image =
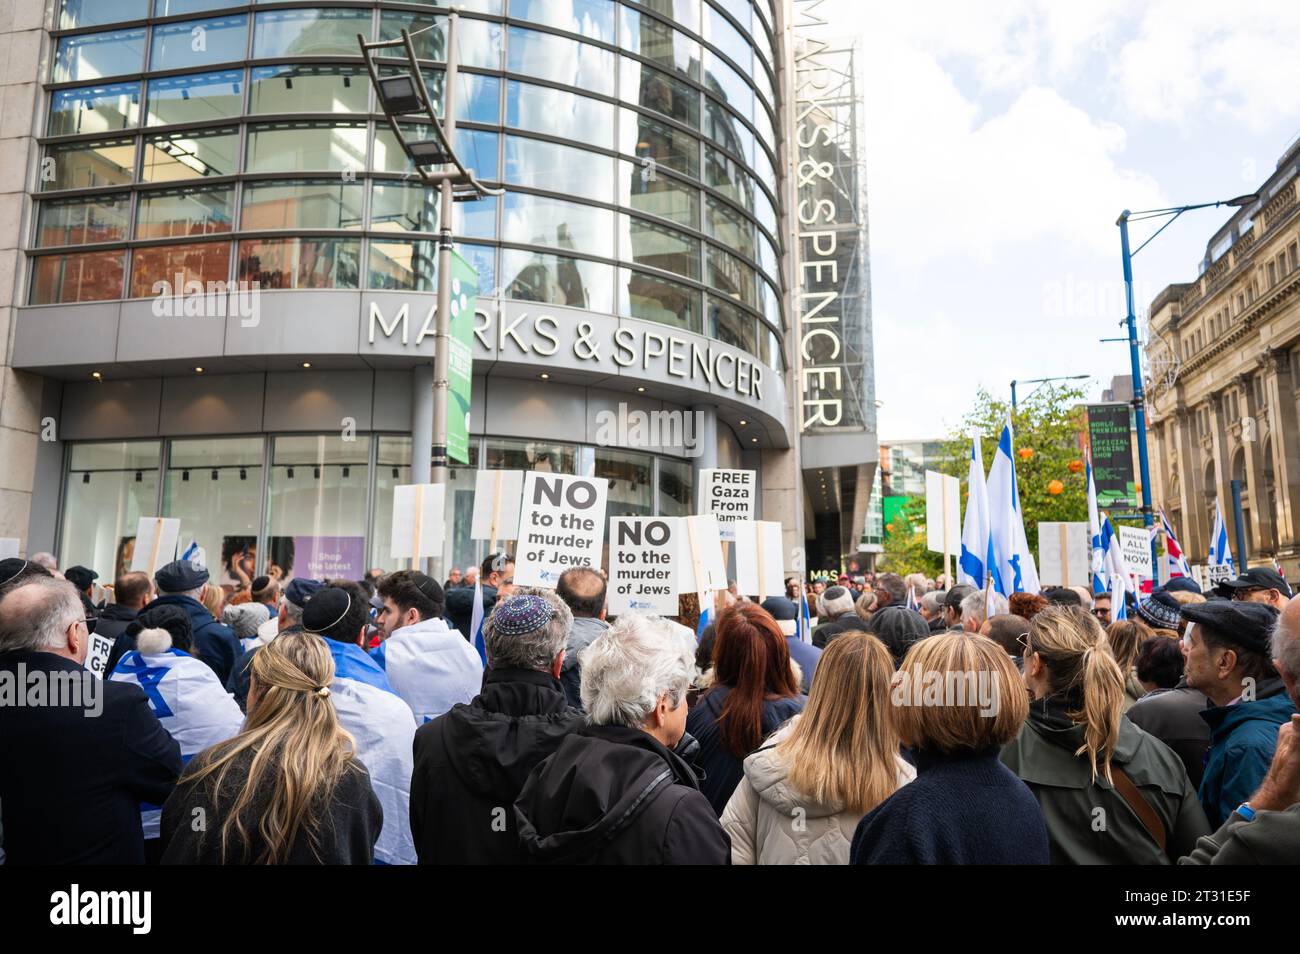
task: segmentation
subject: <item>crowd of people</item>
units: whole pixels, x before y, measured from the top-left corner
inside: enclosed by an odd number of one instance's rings
[[[258,578],[223,586],[197,564],[176,560],[151,575],[126,571],[107,588],[84,566],[60,571],[51,557],[0,560],[0,842],[6,864],[155,863],[1083,864],[1278,863],[1300,858],[1300,600],[1276,571],[1257,567],[1203,595],[1192,579],[1179,577],[1123,608],[1080,587],[1011,594],[892,573],[787,582],[786,594],[760,599],[729,589],[710,607],[683,596],[677,617],[609,613],[603,571],[573,567],[550,589],[515,586],[513,558],[496,552],[471,572],[452,571],[443,584],[419,571],[373,572],[360,581]],[[93,634],[111,644],[102,680],[85,669]],[[481,652],[470,628],[482,612]]]

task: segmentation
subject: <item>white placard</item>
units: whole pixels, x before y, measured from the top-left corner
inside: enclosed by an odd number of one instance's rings
[[[723,540],[730,541],[736,539],[729,525],[736,520],[754,520],[756,507],[756,471],[750,470],[709,468],[700,471],[700,490],[698,514],[716,514]]]
[[[959,557],[962,532],[960,510],[960,483],[959,478],[928,470],[925,472],[926,488],[926,510],[927,548],[931,551]]]
[[[445,484],[413,484],[395,486],[394,491],[390,557],[397,559],[409,559],[418,560],[432,557],[440,552],[445,538]]]
[[[678,586],[679,592],[711,592],[728,588],[726,566],[722,553],[720,524],[715,514],[703,514],[681,518]]]
[[[1122,553],[1130,573],[1138,579],[1152,579],[1153,567],[1150,536],[1147,529],[1119,526],[1115,528],[1119,538]]]
[[[1091,568],[1091,549],[1087,522],[1038,522],[1039,555],[1038,566],[1040,584],[1060,586],[1090,586]]]
[[[784,595],[782,535],[781,523],[774,521],[738,521],[731,524],[735,532],[737,585],[740,593],[750,596],[757,596],[760,602],[771,596]]]
[[[615,616],[629,611],[674,616],[678,613],[678,574],[680,519],[675,517],[613,517],[610,521],[610,543],[608,601],[608,613]]]
[[[1204,589],[1213,589],[1219,584],[1234,577],[1233,567],[1227,564],[1211,564],[1205,567],[1206,577],[1209,585]]]
[[[517,585],[555,588],[564,570],[581,566],[599,569],[605,527],[604,523],[608,492],[608,481],[604,478],[570,476],[529,471],[525,476],[517,542],[515,581]]]
[[[173,561],[176,557],[176,551],[180,530],[180,522],[179,518],[139,517],[136,538],[131,567],[131,571],[141,571],[153,576],[159,568]]]
[[[18,558],[20,554],[20,542],[19,538],[0,538],[0,559]]]
[[[474,505],[470,537],[475,540],[502,541],[518,539],[519,519],[522,500],[524,471],[518,470],[478,470],[476,478]]]
[[[83,664],[87,670],[102,679],[108,675],[105,671],[108,659],[115,641],[105,636],[90,633],[86,658]]]

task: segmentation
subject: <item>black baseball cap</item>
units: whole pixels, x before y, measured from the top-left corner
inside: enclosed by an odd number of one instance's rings
[[[1236,590],[1253,588],[1274,589],[1289,599],[1293,594],[1292,589],[1284,578],[1273,569],[1262,567],[1255,567],[1244,571],[1239,578],[1222,582],[1215,588],[1219,595],[1230,599]]]

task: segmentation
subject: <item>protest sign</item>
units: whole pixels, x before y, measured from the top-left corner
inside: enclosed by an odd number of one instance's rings
[[[751,520],[755,517],[756,501],[756,472],[751,470],[721,469],[712,468],[700,470],[700,493],[698,510],[700,514],[716,514],[723,541],[733,541],[734,537],[730,524],[738,520]]]
[[[611,616],[627,612],[644,612],[670,616],[678,613],[678,566],[680,521],[675,517],[612,517],[610,523],[610,553],[608,599],[608,611]]]
[[[1070,586],[1090,586],[1091,549],[1087,522],[1038,522],[1039,555],[1039,577],[1041,585]]]
[[[445,484],[413,484],[395,486],[392,517],[391,548],[390,556],[396,559],[406,558],[416,561],[433,556],[440,552],[445,534]]]
[[[471,539],[490,541],[490,548],[494,550],[498,541],[518,539],[520,509],[522,501],[524,472],[519,470],[478,470],[476,478],[473,514],[471,524]]]
[[[1139,580],[1153,578],[1153,566],[1150,535],[1146,529],[1123,526],[1118,526],[1116,529],[1124,559],[1130,573]]]
[[[927,550],[956,557],[960,555],[961,522],[960,511],[960,481],[955,477],[927,470],[925,474],[926,484],[926,512]]]
[[[569,568],[582,566],[599,569],[604,530],[604,520],[609,484],[605,478],[568,476],[531,471],[526,474],[523,487],[523,503],[519,520],[515,581],[517,585],[555,588],[561,574]]]
[[[732,522],[736,546],[736,578],[739,591],[746,596],[757,596],[760,602],[770,596],[783,595],[784,589],[781,524],[775,521],[745,521]]]
[[[20,542],[19,538],[0,538],[0,559],[19,558]]]
[[[721,535],[717,517],[713,513],[680,518],[678,592],[705,593],[727,589],[726,565],[722,550]]]
[[[151,576],[162,566],[174,561],[180,530],[180,520],[176,518],[151,517],[139,517],[131,567],[130,570],[144,572]]]
[[[90,672],[102,679],[107,677],[106,665],[115,641],[107,637],[91,633],[89,637],[86,657],[83,665]]]

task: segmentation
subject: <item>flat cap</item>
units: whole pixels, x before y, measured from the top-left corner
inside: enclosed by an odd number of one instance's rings
[[[155,581],[159,590],[164,593],[179,593],[196,589],[209,581],[209,571],[202,566],[187,560],[177,560],[163,566],[155,573]]]
[[[1270,642],[1278,611],[1267,604],[1237,601],[1233,602],[1221,600],[1181,607],[1182,617],[1193,623],[1204,626],[1212,630],[1223,640],[1242,648],[1267,655],[1270,651]]]
[[[288,585],[285,591],[285,597],[291,603],[301,608],[305,607],[309,599],[325,586],[323,581],[305,578],[294,578]]]
[[[97,572],[83,566],[77,565],[64,570],[64,577],[75,585],[78,590],[85,590],[100,576]]]

